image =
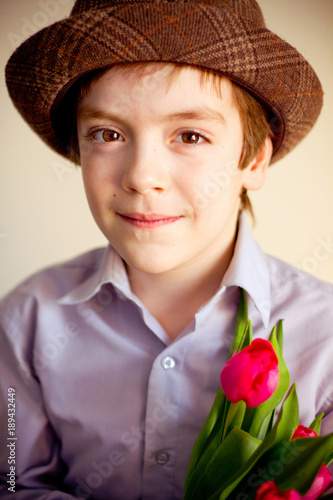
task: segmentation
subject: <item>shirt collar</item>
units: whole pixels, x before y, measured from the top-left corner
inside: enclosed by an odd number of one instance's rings
[[[222,281],[222,286],[237,286],[243,288],[251,298],[260,315],[265,328],[268,328],[271,308],[270,283],[269,271],[266,258],[260,247],[254,239],[249,228],[244,215],[240,214],[238,234],[232,259]]]
[[[109,245],[103,252],[98,268],[83,282],[57,301],[61,304],[68,305],[77,304],[88,300],[92,297],[97,294],[103,285],[111,283],[117,290],[120,293],[130,298],[135,297],[131,290],[125,266],[123,261],[117,252]]]
[[[270,285],[269,274],[265,256],[253,237],[243,214],[241,214],[239,220],[238,234],[233,256],[221,284],[220,292],[229,286],[237,286],[242,288],[246,291],[253,301],[261,317],[263,324],[267,328],[270,315]],[[109,245],[103,253],[99,267],[84,281],[60,299],[59,303],[65,305],[77,304],[85,301],[97,294],[103,285],[111,283],[119,294],[132,300],[136,303],[140,303],[139,299],[132,293],[124,263],[119,254]]]

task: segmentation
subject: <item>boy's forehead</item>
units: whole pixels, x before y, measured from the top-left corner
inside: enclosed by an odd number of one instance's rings
[[[231,82],[225,78],[215,81],[214,76],[205,75],[202,71],[188,67],[175,67],[174,65],[152,64],[141,67],[113,67],[97,80],[91,84],[89,92],[80,101],[78,111],[78,118],[97,118],[103,115],[133,117],[137,111],[142,113],[143,108],[147,116],[154,117],[154,121],[163,122],[181,119],[194,120],[207,120],[225,123],[227,118],[235,111],[233,95]]]
[[[115,66],[111,68],[104,74],[89,85],[89,90],[86,95],[91,93],[98,97],[104,96],[108,94],[112,97],[113,93],[121,94],[124,98],[126,97],[135,102],[148,98],[152,93],[156,94],[160,92],[161,96],[171,94],[176,97],[178,93],[180,97],[184,95],[184,92],[196,98],[218,97],[224,101],[233,101],[233,83],[226,77],[192,67],[188,66],[177,66],[173,64],[165,63],[146,63],[148,64],[123,65]]]

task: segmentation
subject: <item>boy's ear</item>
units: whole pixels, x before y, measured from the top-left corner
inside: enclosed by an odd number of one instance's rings
[[[269,165],[272,156],[273,148],[271,138],[267,136],[264,143],[263,147],[253,160],[249,164],[244,170],[243,187],[244,189],[252,191],[259,190],[264,184],[266,177],[267,169]]]

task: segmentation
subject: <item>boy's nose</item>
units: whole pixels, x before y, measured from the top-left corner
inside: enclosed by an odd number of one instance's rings
[[[128,159],[122,180],[122,186],[125,191],[135,191],[141,194],[144,194],[152,190],[163,191],[169,186],[170,179],[165,160],[163,162],[163,155],[156,148],[147,146],[149,147],[139,148],[132,152],[132,153]]]

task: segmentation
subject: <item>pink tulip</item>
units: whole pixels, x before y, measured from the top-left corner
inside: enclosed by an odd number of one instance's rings
[[[254,407],[267,400],[274,392],[277,386],[279,377],[278,366],[278,359],[272,345],[269,341],[261,339],[255,339],[251,344],[237,353],[235,352],[229,361],[227,361],[222,370],[220,376],[221,386],[227,398],[233,403],[240,401],[245,401],[247,407]]]
[[[298,425],[298,426],[295,430],[293,435],[291,439],[292,440],[296,438],[303,438],[312,437],[316,437],[318,436],[316,432],[313,430],[308,428],[303,425]]]
[[[263,483],[259,488],[256,494],[255,500],[278,500],[282,499],[287,500],[300,500],[301,498],[300,494],[297,491],[293,490],[284,491],[280,491],[276,485],[273,481],[268,481],[270,482]]]
[[[315,500],[331,486],[332,486],[332,475],[328,468],[323,464],[320,469],[311,487],[308,492],[301,498],[307,500]]]

